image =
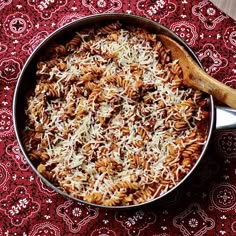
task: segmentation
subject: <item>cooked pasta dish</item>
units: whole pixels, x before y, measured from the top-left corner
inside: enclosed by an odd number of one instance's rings
[[[23,140],[25,149],[29,157],[43,176],[56,186],[75,198],[100,205],[113,206],[135,205],[150,201],[165,193],[178,184],[191,169],[199,157],[206,140],[207,132],[208,102],[203,93],[192,88],[186,87],[183,83],[182,76],[183,72],[177,60],[171,60],[171,53],[162,44],[157,35],[140,28],[123,25],[119,22],[114,22],[108,25],[79,30],[72,39],[64,44],[56,44],[48,49],[47,55],[38,62],[36,75],[37,79],[35,88],[31,95],[27,97],[27,102],[25,110],[27,117]]]

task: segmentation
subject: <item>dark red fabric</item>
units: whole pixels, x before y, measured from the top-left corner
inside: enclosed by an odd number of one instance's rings
[[[80,204],[65,198],[55,192],[44,184],[30,168],[19,149],[14,132],[12,118],[12,103],[14,89],[20,72],[24,63],[36,46],[50,33],[69,22],[87,15],[109,12],[121,12],[143,16],[159,22],[173,30],[188,43],[200,59],[206,71],[225,84],[236,87],[236,22],[221,12],[211,3],[205,0],[155,0],[79,0],[0,0],[0,145],[0,235],[35,235],[63,235],[120,236],[125,235],[136,236],[149,235],[153,236],[192,235],[236,235],[236,130],[224,131],[215,131],[209,148],[206,155],[192,177],[169,196],[161,201],[135,210],[117,211],[99,209]]]

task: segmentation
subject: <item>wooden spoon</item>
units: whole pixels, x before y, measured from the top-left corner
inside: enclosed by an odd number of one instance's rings
[[[158,37],[166,48],[170,49],[172,58],[174,60],[178,60],[181,67],[183,71],[183,76],[184,84],[188,86],[193,87],[200,90],[210,94],[219,101],[227,105],[232,108],[236,109],[236,90],[229,87],[215,79],[202,70],[199,66],[180,44],[175,41],[169,37],[165,35],[159,34]]]

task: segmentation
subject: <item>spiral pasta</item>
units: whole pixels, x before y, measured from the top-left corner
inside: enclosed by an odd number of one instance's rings
[[[35,89],[27,99],[25,112],[27,116],[26,126],[23,136],[23,143],[29,157],[43,176],[72,196],[95,204],[111,206],[122,205],[132,205],[150,201],[165,193],[179,183],[184,176],[189,172],[199,157],[207,136],[207,126],[208,108],[207,101],[203,93],[192,88],[186,87],[183,83],[182,76],[183,72],[177,61],[172,61],[170,51],[163,46],[157,35],[140,28],[129,26],[124,26],[119,22],[115,22],[97,28],[83,29],[64,45],[56,45],[50,49],[49,57],[38,62],[36,75],[37,81]]]

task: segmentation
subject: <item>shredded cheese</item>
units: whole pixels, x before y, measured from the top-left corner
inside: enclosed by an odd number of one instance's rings
[[[76,50],[61,58],[66,69],[61,69],[60,65],[56,64],[51,68],[47,68],[47,62],[36,72],[39,78],[33,95],[28,99],[26,111],[28,118],[26,131],[40,132],[41,136],[37,149],[49,154],[49,160],[42,162],[50,172],[60,187],[73,196],[100,204],[105,204],[117,191],[116,186],[124,182],[137,183],[139,188],[133,190],[131,186],[123,187],[126,196],[114,204],[120,205],[139,204],[141,191],[148,191],[141,201],[148,201],[164,193],[177,184],[181,179],[193,166],[196,159],[190,161],[192,149],[189,149],[190,155],[183,154],[190,145],[196,144],[194,151],[198,158],[206,138],[206,133],[198,130],[198,122],[202,120],[201,116],[203,108],[196,104],[196,95],[189,106],[183,106],[176,110],[176,104],[190,100],[195,91],[180,84],[177,88],[172,88],[175,80],[170,68],[174,68],[179,61],[168,61],[162,66],[159,51],[154,49],[158,40],[148,40],[141,35],[148,34],[144,31],[140,32],[140,37],[132,30],[121,28],[115,31],[118,40],[113,39],[107,34],[95,35],[90,39],[87,33],[80,32],[81,43]],[[102,199],[97,197],[92,200],[86,196],[98,192],[103,194]],[[27,145],[30,153],[35,152],[32,137]],[[39,125],[43,126],[40,131],[34,131]],[[88,83],[94,83],[95,88],[91,89]],[[89,41],[89,49],[84,49]],[[91,97],[97,87],[98,92]],[[177,75],[178,79],[182,79],[181,74]],[[104,78],[112,77],[110,81]],[[40,101],[44,103],[39,108]],[[189,107],[191,107],[191,113],[189,116]],[[179,119],[175,117],[178,111]],[[140,87],[137,82],[142,82]],[[202,123],[206,124],[203,118]]]

